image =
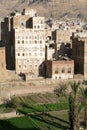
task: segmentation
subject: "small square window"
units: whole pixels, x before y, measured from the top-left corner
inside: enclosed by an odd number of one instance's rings
[[[31,56],[31,53],[29,53],[29,56]]]
[[[22,53],[22,56],[24,56],[24,53]]]
[[[40,39],[40,44],[42,44],[42,41]]]
[[[20,56],[20,53],[18,53],[18,56]]]
[[[37,67],[37,65],[34,66]]]
[[[19,65],[19,68],[21,68],[21,65]]]
[[[35,39],[35,44],[37,44],[37,41]]]
[[[19,39],[18,42],[19,43],[20,43]]]
[[[22,40],[22,44],[24,44],[24,40]]]
[[[39,24],[38,26],[38,30],[40,28]]]
[[[34,27],[36,30],[36,25]]]
[[[40,53],[40,56],[42,56],[42,53]]]

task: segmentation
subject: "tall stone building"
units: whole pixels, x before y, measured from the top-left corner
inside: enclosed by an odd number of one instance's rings
[[[72,36],[72,55],[74,60],[75,66],[75,72],[76,74],[80,74],[84,75],[84,79],[87,79],[87,31],[83,32],[74,33]]]
[[[4,29],[5,29],[7,33],[1,36],[4,41],[6,40],[7,64],[7,68],[11,69],[15,69],[17,74],[24,73],[31,73],[37,75],[43,75],[43,62],[45,59],[45,30],[44,17],[38,17],[35,10],[31,10],[27,8],[25,9],[24,9],[22,13],[18,13],[18,12],[12,14],[8,17],[6,18],[4,23],[2,24],[5,25]]]
[[[56,46],[56,58],[57,60],[59,56],[65,56],[65,55],[69,57],[71,57],[72,53],[72,46],[71,41],[72,31],[69,27],[69,30],[68,28],[66,29],[61,29],[55,30],[52,34],[54,42],[55,40]]]

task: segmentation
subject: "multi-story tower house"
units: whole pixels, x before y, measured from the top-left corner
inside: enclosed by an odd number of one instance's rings
[[[15,59],[16,63],[15,64],[16,68],[16,72],[18,73],[22,72],[23,73],[31,72],[37,75],[44,75],[42,74],[43,66],[43,62],[45,59],[45,38],[44,21],[44,17],[32,17],[30,20],[32,26],[30,27],[32,28],[19,28],[15,29]]]
[[[14,68],[18,74],[22,72],[23,73],[34,73],[36,75],[43,75],[43,62],[45,59],[45,30],[44,17],[40,17],[36,15],[36,11],[35,10],[31,10],[27,8],[28,9],[24,9],[22,13],[15,13],[14,16],[11,16],[7,18],[10,29],[8,32],[10,41],[7,40],[8,42],[7,48],[9,48],[8,55],[8,60],[11,55],[12,52],[12,56],[8,63],[8,65],[9,67],[11,62],[12,63]]]
[[[74,33],[72,36],[72,55],[74,60],[75,66],[75,72],[76,74],[80,74],[84,75],[84,79],[86,79],[87,81],[87,31],[83,32]]]

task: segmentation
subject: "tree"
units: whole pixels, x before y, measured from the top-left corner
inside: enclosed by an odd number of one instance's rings
[[[64,83],[63,83],[59,84],[59,86],[53,91],[57,94],[56,95],[60,97],[61,96],[66,96],[67,94],[67,88],[68,84]]]
[[[83,101],[84,109],[84,116],[85,126],[87,129],[87,88],[81,88],[81,93],[83,97]]]
[[[69,95],[69,116],[70,126],[70,130],[78,130],[79,128],[79,123],[78,110],[79,103],[78,98],[79,100],[79,94],[78,96],[79,92],[80,88],[79,90],[80,86],[80,82],[75,82],[75,81],[71,83],[70,82],[71,90],[71,91]]]

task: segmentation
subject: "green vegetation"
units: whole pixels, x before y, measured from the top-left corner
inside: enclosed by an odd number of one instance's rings
[[[67,110],[69,105],[68,106],[68,102],[67,98],[63,97],[59,97],[54,94],[44,94],[40,95],[42,94],[39,94],[35,95],[25,96],[27,97],[23,96],[23,97],[18,96],[20,97],[14,97],[12,98],[12,102],[14,105],[17,111],[23,113],[27,114],[28,113],[39,112],[43,112],[56,111],[63,110]]]
[[[27,113],[37,112],[41,112],[56,111],[62,110],[66,109],[64,110],[68,109],[68,102],[67,98],[63,97],[59,97],[55,95],[57,94],[52,93],[54,94],[50,94],[48,93],[46,94],[34,94],[26,96],[22,96],[12,97],[12,100],[8,102],[8,101],[4,104],[0,105],[0,113],[10,112],[14,110],[20,110],[24,112],[25,111]]]
[[[67,111],[63,112],[62,111],[58,114],[57,112],[47,113],[48,114],[43,113],[45,114],[36,115],[21,117],[9,119],[3,120],[0,121],[0,130],[65,130],[69,127],[68,120],[67,121],[63,119],[63,117],[67,117]],[[61,117],[60,119],[60,115],[62,115]],[[56,115],[57,113],[57,117]]]
[[[33,129],[38,130],[58,130],[62,129],[66,130],[69,126],[68,121],[68,116],[67,112],[68,106],[68,100],[64,97],[59,97],[55,95],[57,94],[39,94],[35,95],[35,94],[33,95],[23,96],[19,97],[21,96],[16,97],[12,97],[12,107],[16,109],[18,112],[19,113],[24,114],[24,117],[16,118],[9,119],[3,120],[0,121],[0,130],[35,130]],[[1,108],[6,106],[4,105],[2,105]],[[59,115],[58,113],[59,110]],[[61,116],[60,114],[61,112]],[[62,110],[64,111],[61,111]],[[40,113],[37,113],[38,112]]]
[[[61,103],[51,104],[37,105],[29,106],[25,105],[20,108],[17,109],[18,111],[19,112],[27,114],[27,113],[38,112],[45,112],[54,111],[67,110],[68,108],[68,102],[64,102],[66,103]]]
[[[33,124],[31,120],[25,117],[18,117],[20,118],[15,118],[3,120],[0,121],[0,130],[36,130],[36,129],[33,125]]]
[[[6,104],[4,104],[0,105],[0,110],[2,109],[7,111],[9,109],[15,109],[17,113],[24,117],[8,119],[9,120],[1,120],[0,123],[0,130],[9,130],[7,129],[14,130],[55,130],[68,130],[66,129],[70,128],[70,130],[78,130],[80,126],[80,122],[85,129],[87,126],[87,116],[84,115],[87,115],[87,89],[84,89],[82,88],[80,83],[78,82],[72,82],[72,83],[65,85],[60,86],[58,89],[56,89],[55,93],[51,94],[47,93],[48,94],[33,94],[26,96],[22,96],[12,97],[12,99],[10,102],[6,102]],[[67,85],[70,85],[71,89],[70,93],[66,93],[67,91]]]
[[[0,107],[0,113],[6,113],[14,111],[13,105],[9,103],[10,104],[6,103],[5,104],[1,104]]]
[[[87,129],[87,88],[83,88],[85,87],[81,86],[81,83],[79,82],[74,82],[70,83],[71,88],[71,92],[69,94],[69,118],[70,126],[70,130],[78,130],[80,128],[80,124],[83,124],[81,125],[85,128],[83,129]],[[82,117],[80,118],[81,113],[82,109],[84,110],[82,114],[83,114],[84,120]]]
[[[87,128],[87,88],[81,88],[81,92],[83,100],[82,104],[84,107],[84,118],[85,124],[85,128]]]
[[[69,114],[70,128],[72,130],[78,130],[79,128],[79,115],[78,111],[79,107],[79,100],[78,102],[79,96],[79,91],[80,83],[79,82],[75,83],[77,82],[72,82],[71,84],[70,82],[71,90],[72,90],[70,94],[69,95]]]

